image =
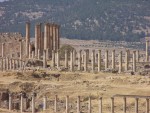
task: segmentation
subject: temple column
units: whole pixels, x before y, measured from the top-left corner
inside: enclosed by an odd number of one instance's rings
[[[12,95],[13,94],[9,93],[9,111],[13,110],[12,109]]]
[[[45,111],[47,108],[47,98],[48,97],[44,96],[43,101],[43,110]]]
[[[35,113],[35,93],[33,93],[32,96],[32,113]]]
[[[52,25],[53,31],[52,29],[53,33],[53,50],[56,50],[56,25],[54,24]]]
[[[138,100],[140,99],[136,98],[135,99],[135,113],[138,113]]]
[[[113,50],[112,53],[112,69],[115,69],[115,50]]]
[[[48,46],[48,24],[46,23],[44,27],[44,50],[47,50]]]
[[[86,72],[88,69],[88,64],[87,61],[88,63],[87,58],[87,50],[85,50],[84,53],[84,71]]]
[[[102,71],[101,70],[101,50],[98,50],[98,72]]]
[[[126,97],[124,97],[123,100],[124,101],[123,108],[123,113],[126,113]]]
[[[78,69],[80,72],[81,68],[81,52],[83,51],[79,50],[78,55]]]
[[[146,40],[146,62],[150,61],[149,60],[149,42],[150,41]]]
[[[23,111],[23,93],[20,94],[21,99],[19,100],[21,100],[20,105],[20,109],[21,113],[23,113],[24,109]]]
[[[59,69],[60,65],[60,61],[59,50],[57,50],[57,69]]]
[[[12,59],[10,59],[10,64],[9,62],[10,66],[11,67],[9,67],[11,71],[12,69]]]
[[[73,49],[70,53],[70,71],[74,71],[73,60]]]
[[[22,41],[20,41],[20,59],[22,59],[23,52]]]
[[[35,25],[35,56],[37,57],[39,45],[39,38],[38,34],[39,30],[37,29],[39,28],[38,25],[39,24]]]
[[[47,68],[47,64],[46,57],[46,50],[44,50],[43,53],[43,68]]]
[[[149,99],[147,97],[146,102],[146,113],[149,113]]]
[[[3,71],[3,56],[1,59],[1,71]]]
[[[105,70],[109,69],[108,68],[108,50],[106,50],[105,53]]]
[[[133,51],[133,72],[136,72],[136,51]]]
[[[55,100],[54,107],[54,112],[57,112],[57,102],[58,98],[56,94],[55,96]]]
[[[52,50],[52,67],[55,67],[55,50]]]
[[[138,63],[140,58],[139,57],[139,50],[137,50],[136,53],[136,60]]]
[[[125,71],[128,71],[129,67],[129,50],[126,50],[125,57]]]
[[[119,54],[119,73],[123,72],[122,71],[122,50]]]
[[[111,97],[111,113],[114,113],[114,97]]]
[[[30,42],[29,45],[29,52],[28,50],[29,60],[31,58],[32,46]]]
[[[65,68],[68,68],[68,52],[69,51],[65,50]]]
[[[5,43],[2,43],[2,56],[3,58],[5,54],[4,53],[5,49],[4,51],[5,45]]]
[[[29,49],[30,37],[30,23],[28,21],[26,24],[26,56],[29,56]]]
[[[32,51],[32,59],[34,59],[35,53],[35,51]]]
[[[38,49],[38,60],[40,60],[40,49]]]
[[[100,97],[99,100],[99,113],[102,113],[102,97]]]
[[[91,113],[91,97],[89,97],[88,108],[88,113]]]
[[[80,113],[80,96],[78,96],[77,101],[77,113]]]
[[[95,70],[95,50],[92,50],[91,63],[92,61],[92,72],[96,71]]]
[[[6,67],[8,71],[9,69],[9,59],[10,58],[6,57]]]
[[[66,96],[66,113],[69,113],[69,96]]]

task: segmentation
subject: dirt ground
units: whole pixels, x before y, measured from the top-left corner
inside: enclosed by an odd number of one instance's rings
[[[33,90],[37,93],[36,102],[37,109],[40,103],[41,105],[44,94],[48,97],[48,109],[50,109],[44,113],[53,113],[54,103],[55,94],[56,95],[58,95],[58,113],[64,113],[65,111],[65,98],[68,94],[69,96],[69,101],[70,111],[71,113],[75,113],[76,109],[76,104],[77,96],[81,96],[81,110],[83,113],[87,113],[88,101],[88,99],[89,95],[92,99],[92,113],[98,113],[99,97],[103,97],[103,109],[104,113],[110,113],[110,109],[111,101],[110,97],[117,94],[130,95],[138,95],[149,96],[150,92],[150,76],[144,76],[121,74],[102,73],[92,74],[81,72],[66,72],[50,71],[46,70],[46,75],[43,77],[41,73],[43,73],[42,70],[38,72],[23,72],[25,73],[17,72],[9,72],[1,73],[0,76],[0,87],[3,88],[7,88],[11,91],[14,92],[25,91],[30,94]],[[123,113],[122,109],[123,103],[123,98],[115,98],[115,113]],[[133,98],[127,98],[127,113],[133,113],[134,111],[134,107],[135,99]],[[146,113],[145,108],[145,104],[146,100],[144,99],[139,99],[139,113]],[[58,79],[51,76],[53,74],[61,74],[61,75],[58,82]],[[2,110],[0,110],[1,113],[5,112]]]

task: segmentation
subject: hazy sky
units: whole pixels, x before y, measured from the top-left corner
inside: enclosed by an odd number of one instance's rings
[[[4,0],[0,0],[0,2],[6,1]]]

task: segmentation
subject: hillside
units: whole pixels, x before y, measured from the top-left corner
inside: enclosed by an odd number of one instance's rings
[[[24,34],[25,30],[25,21],[32,21],[32,36],[34,36],[34,24],[38,22],[58,22],[61,26],[61,36],[63,37],[80,39],[84,39],[89,40],[87,39],[108,40],[118,40],[133,41],[137,41],[141,38],[145,37],[145,33],[150,27],[150,9],[149,7],[150,1],[146,0],[124,0],[126,1],[120,0],[20,0],[11,0],[0,3],[0,32],[14,32],[18,31]]]

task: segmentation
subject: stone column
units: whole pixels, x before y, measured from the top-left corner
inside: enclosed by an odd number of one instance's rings
[[[10,68],[9,66],[10,70],[12,70],[12,59],[10,59],[10,64],[9,62],[10,66],[9,64]]]
[[[30,37],[30,23],[28,21],[26,24],[26,56],[29,56],[29,49]]]
[[[88,113],[91,113],[91,97],[89,97],[88,109]]]
[[[102,113],[102,97],[100,97],[99,100],[99,113]]]
[[[105,55],[105,70],[109,69],[108,68],[108,50],[106,50]]]
[[[101,50],[98,50],[98,72],[102,71],[101,70]]]
[[[84,57],[86,55],[82,54],[82,62],[83,64],[85,60]]]
[[[4,68],[5,72],[7,69],[6,65],[7,63],[6,62],[6,58],[4,58]]]
[[[5,49],[4,51],[5,45],[5,43],[2,43],[2,56],[3,58],[5,54],[4,53]]]
[[[39,40],[38,31],[39,33],[38,27],[39,29],[38,25],[39,24],[35,25],[35,56],[37,56],[38,52],[39,44]]]
[[[78,55],[78,69],[80,72],[81,68],[81,52],[83,51],[79,50]]]
[[[92,72],[96,71],[95,70],[95,50],[92,50],[91,63],[92,61]]]
[[[69,101],[69,96],[66,96],[66,113],[69,113],[69,103],[68,105]]]
[[[50,32],[50,52],[52,52],[53,48],[53,24],[49,24],[50,30],[49,28]]]
[[[140,99],[136,98],[135,99],[135,113],[138,113],[138,100]]]
[[[38,49],[38,60],[40,60],[40,49]]]
[[[149,113],[149,99],[147,97],[146,102],[146,113]]]
[[[136,61],[139,62],[139,50],[137,50],[136,53]]]
[[[9,59],[10,58],[6,57],[6,67],[8,71],[9,69]]]
[[[56,49],[59,49],[60,41],[59,31],[60,27],[61,26],[57,25],[56,30],[56,42],[57,46],[56,44]]]
[[[73,50],[73,64],[75,67],[76,63],[76,50]]]
[[[56,50],[56,25],[54,24],[52,25],[53,31],[53,50]]]
[[[43,101],[43,110],[46,110],[47,108],[47,98],[48,97],[44,96]]]
[[[13,70],[17,69],[16,68],[15,58],[14,60],[13,58]]]
[[[68,68],[68,52],[69,51],[65,50],[65,68]]]
[[[36,52],[32,51],[32,59],[34,59],[35,53]]]
[[[22,41],[20,41],[20,59],[22,59],[23,52]]]
[[[44,29],[44,49],[47,50],[48,46],[48,24],[46,22]]]
[[[128,71],[129,67],[129,50],[126,50],[125,57],[125,71]]]
[[[35,113],[35,93],[33,93],[32,96],[32,113]]]
[[[122,71],[122,50],[119,54],[119,73],[123,72]]]
[[[77,113],[80,113],[80,96],[78,96],[77,101]]]
[[[114,113],[114,97],[111,97],[111,113]]]
[[[149,42],[150,41],[146,40],[146,62],[150,61],[149,60]]]
[[[55,95],[55,103],[54,108],[54,112],[57,112],[57,95]]]
[[[46,57],[46,50],[44,50],[43,53],[43,68],[47,68],[47,64]]]
[[[3,58],[1,58],[1,71],[3,71]]]
[[[70,71],[74,71],[73,58],[73,51],[71,51],[70,54]]]
[[[136,72],[136,51],[133,51],[133,72]]]
[[[123,108],[123,113],[126,113],[126,97],[124,97],[123,100],[124,101]]]
[[[12,94],[10,92],[9,97],[9,111],[13,110],[12,109]]]
[[[29,52],[28,50],[29,60],[31,58],[32,46],[30,42],[29,45]]]
[[[87,55],[87,50],[85,50],[84,53],[84,71],[86,72],[88,70],[88,66]]]
[[[112,69],[115,69],[115,50],[113,50],[112,53]]]
[[[20,112],[23,113],[23,93],[20,94],[21,99],[19,100],[21,100],[20,105]]]
[[[47,47],[46,52],[46,59],[49,60],[49,49]]]
[[[55,50],[52,50],[52,67],[55,67]]]
[[[57,69],[59,69],[60,65],[60,61],[59,50],[57,50]]]

